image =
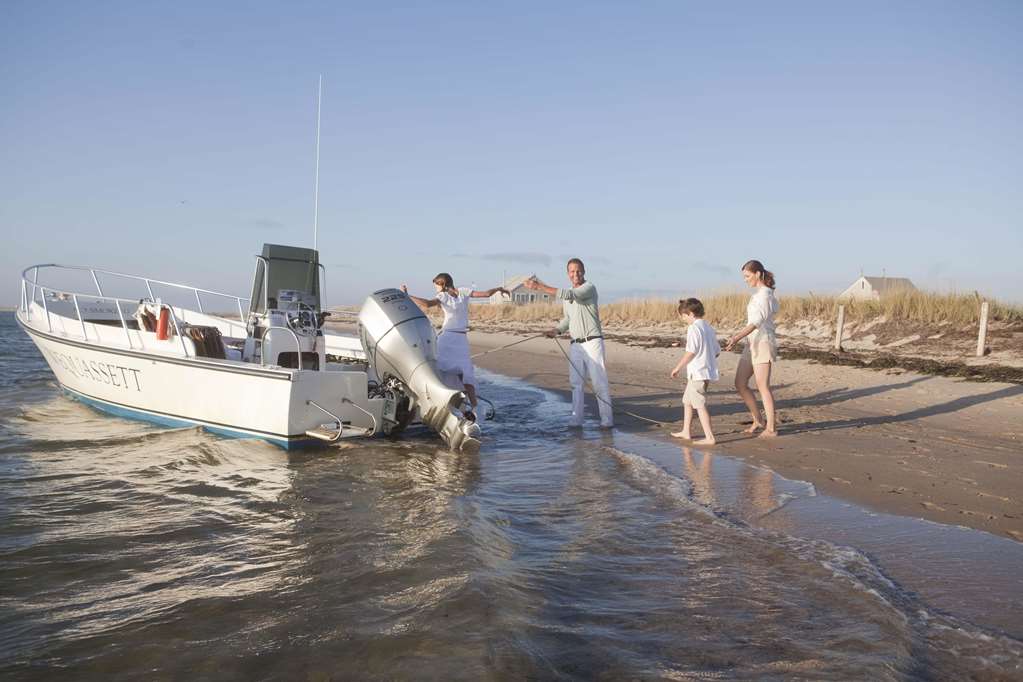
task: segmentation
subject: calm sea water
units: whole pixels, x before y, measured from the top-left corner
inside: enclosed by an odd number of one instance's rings
[[[513,380],[485,374],[481,392],[499,406],[480,456],[451,455],[432,434],[346,443],[344,447],[290,454],[258,441],[229,440],[193,429],[170,430],[103,415],[62,395],[42,359],[9,312],[0,315],[0,396],[0,676],[6,679],[170,679],[837,679],[1022,679],[1020,545],[981,533],[877,515],[815,496],[811,487],[725,458],[621,433],[564,430],[569,407],[553,395]]]

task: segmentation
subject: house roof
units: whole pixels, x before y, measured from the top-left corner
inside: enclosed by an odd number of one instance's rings
[[[864,276],[864,278],[876,292],[882,293],[889,291],[908,289],[914,289],[916,288],[908,278],[892,277],[874,277]]]
[[[514,290],[521,286],[531,277],[535,276],[535,274],[528,275],[518,275],[507,279],[503,286],[510,291]],[[538,278],[538,281],[546,286],[550,286],[544,282]]]

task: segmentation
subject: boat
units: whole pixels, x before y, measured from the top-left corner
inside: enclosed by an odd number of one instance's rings
[[[358,336],[332,332],[326,323],[334,313],[322,308],[325,274],[316,249],[265,243],[256,261],[250,298],[93,267],[43,264],[23,270],[17,320],[42,353],[61,388],[71,397],[108,413],[173,426],[197,426],[225,436],[263,439],[285,448],[330,444],[346,439],[398,434],[417,420],[435,431],[453,452],[478,452],[481,434],[458,378],[441,372],[436,365],[436,332],[422,311],[400,289],[384,289],[368,295],[355,317]],[[93,291],[78,292],[60,284],[74,276],[90,279]]]

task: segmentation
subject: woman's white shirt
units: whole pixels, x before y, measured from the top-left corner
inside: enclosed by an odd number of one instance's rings
[[[468,331],[468,311],[472,288],[459,288],[457,297],[453,296],[446,291],[439,292],[436,297],[439,302],[444,313],[444,319],[441,331],[464,332]]]
[[[747,318],[748,324],[756,326],[759,331],[764,332],[774,338],[775,332],[774,318],[780,308],[773,291],[770,287],[763,286],[758,288],[750,300],[747,307]]]

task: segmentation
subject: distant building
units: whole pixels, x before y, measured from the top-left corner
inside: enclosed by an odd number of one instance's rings
[[[537,291],[527,288],[524,284],[532,275],[520,275],[509,279],[502,285],[511,293],[510,297],[497,292],[487,300],[490,304],[514,303],[519,306],[532,303],[551,303],[554,297],[541,291]]]
[[[878,300],[883,297],[891,294],[918,290],[908,278],[890,277],[875,277],[861,276],[839,295],[838,299],[853,300]]]

